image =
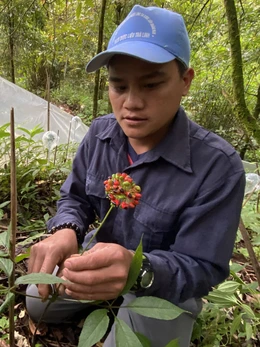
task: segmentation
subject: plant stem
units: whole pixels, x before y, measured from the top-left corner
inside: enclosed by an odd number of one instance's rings
[[[260,287],[260,267],[255,253],[253,247],[247,230],[243,222],[242,218],[240,218],[239,228],[246,246],[249,256],[252,265],[256,275],[258,284]]]
[[[64,160],[64,162],[66,162],[68,158],[68,154],[70,141],[71,131],[71,120],[70,123],[68,135],[68,140],[67,145],[66,152]]]
[[[35,339],[37,331],[42,320],[46,312],[51,304],[58,298],[59,294],[59,288],[61,284],[60,283],[56,289],[56,291],[49,300],[49,301],[42,314],[36,326],[32,339],[32,347],[36,346],[35,345]],[[96,236],[101,228],[108,217],[110,213],[115,206],[116,205],[111,204],[109,209],[104,218],[97,229],[95,233],[93,234],[85,248],[82,250],[81,255],[88,249],[88,247]]]
[[[243,203],[242,208],[244,208],[244,207],[251,198],[254,193],[255,193],[256,189],[256,187],[255,187],[252,192],[251,192],[247,198]]]
[[[31,343],[32,347],[34,347],[36,340],[35,342],[37,332],[44,316],[48,309],[51,304],[58,298],[60,292],[56,291],[49,300],[49,301],[44,310],[38,321],[36,326],[32,337],[32,341]]]
[[[88,250],[88,247],[96,236],[106,220],[112,210],[115,206],[114,204],[111,204],[109,209],[104,218],[97,229],[95,233],[93,234],[85,248],[82,250],[81,255],[87,250]]]
[[[15,257],[16,231],[17,225],[17,196],[16,173],[16,169],[15,146],[15,141],[14,118],[14,110],[12,107],[10,117],[10,125],[11,147],[11,231],[9,247],[9,253],[10,259],[14,259]],[[10,347],[15,347],[14,330],[15,330],[14,315],[14,306],[15,302],[14,300],[10,303],[9,312],[9,341]],[[15,266],[13,262],[12,272],[9,277],[9,289],[10,293],[14,286],[15,280]]]

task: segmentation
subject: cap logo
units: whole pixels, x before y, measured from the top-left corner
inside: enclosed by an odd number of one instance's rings
[[[126,18],[126,19],[121,23],[124,24],[130,19],[133,17],[137,17],[138,16],[143,18],[147,21],[150,26],[151,30],[151,32],[137,31],[139,32],[133,32],[126,34],[120,36],[115,39],[114,40],[113,44],[115,45],[118,43],[127,39],[140,38],[148,38],[152,36],[153,38],[156,34],[156,27],[152,19],[147,15],[141,12],[134,12]],[[119,27],[114,34],[116,36],[117,36],[117,32],[120,30],[121,26],[119,26]]]

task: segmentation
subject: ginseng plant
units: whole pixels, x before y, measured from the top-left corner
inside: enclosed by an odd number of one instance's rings
[[[111,302],[105,301],[98,301],[80,300],[80,302],[100,307],[92,312],[85,320],[79,339],[78,347],[90,347],[94,345],[102,339],[106,333],[109,325],[109,316],[113,315],[115,322],[116,346],[128,347],[134,346],[139,347],[150,346],[150,342],[146,337],[139,333],[133,332],[129,326],[115,315],[113,309],[119,307],[113,306],[117,298]],[[107,197],[110,201],[110,208],[86,246],[80,253],[81,255],[85,252],[102,227],[111,212],[115,208],[125,209],[134,208],[141,202],[141,189],[133,180],[130,176],[125,173],[115,173],[104,182],[104,187]],[[155,297],[144,296],[136,298],[125,307],[137,313],[147,317],[165,320],[171,320],[176,318],[185,311],[165,300]],[[56,291],[49,297],[49,301],[43,314],[47,311],[48,307],[59,297],[59,287],[67,282],[61,278],[50,274],[38,273],[27,274],[16,279],[11,288],[7,289],[7,296],[13,295],[17,287],[22,284],[49,284],[56,285]],[[141,269],[143,256],[142,249],[142,240],[138,246],[134,253],[126,284],[119,296],[124,295],[129,292],[135,283]],[[169,341],[168,347],[178,347],[177,340]],[[37,333],[38,324],[34,332]],[[33,346],[35,336],[34,333]]]

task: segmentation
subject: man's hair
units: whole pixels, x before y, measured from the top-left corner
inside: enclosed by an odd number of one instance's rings
[[[184,63],[177,59],[175,59],[177,66],[180,76],[181,77],[183,77],[188,68],[186,66]]]

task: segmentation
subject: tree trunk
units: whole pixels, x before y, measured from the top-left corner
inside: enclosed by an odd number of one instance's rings
[[[106,6],[106,0],[102,0],[102,4],[100,16],[99,25],[99,30],[98,43],[97,54],[101,52],[102,50],[103,41],[104,27],[104,22]],[[98,69],[95,73],[95,83],[93,99],[93,114],[92,112],[93,120],[96,116],[97,118],[98,102],[98,97],[100,74],[100,69]]]
[[[15,75],[14,56],[14,18],[14,14],[12,10],[13,4],[13,3],[11,0],[9,3],[8,17],[9,33],[9,43],[10,61],[10,71],[11,79],[12,83],[15,83]]]
[[[228,30],[230,42],[231,54],[232,71],[233,93],[233,104],[234,112],[237,118],[241,125],[245,128],[249,135],[253,135],[257,142],[260,143],[260,128],[256,120],[250,112],[246,104],[244,87],[243,68],[241,49],[239,27],[238,28],[237,14],[234,0],[224,0],[224,3],[228,25]]]

